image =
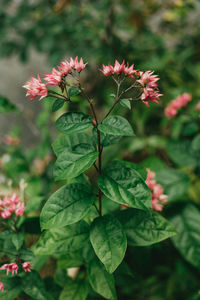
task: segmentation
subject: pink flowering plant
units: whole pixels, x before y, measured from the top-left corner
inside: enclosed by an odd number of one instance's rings
[[[113,114],[116,107],[120,105],[131,108],[137,100],[148,106],[153,102],[158,103],[161,96],[158,86],[158,76],[151,71],[142,71],[135,69],[134,64],[130,65],[124,61],[120,63],[116,60],[114,65],[103,65],[100,71],[105,78],[110,77],[116,86],[111,107],[99,117],[95,105],[95,100],[89,96],[82,85],[81,74],[87,64],[77,57],[64,61],[49,74],[45,74],[42,81],[40,76],[31,79],[24,85],[30,100],[37,98],[43,101],[54,100],[52,108],[53,112],[63,109],[65,104],[69,104],[69,110],[58,117],[55,123],[57,129],[61,132],[53,144],[53,150],[57,158],[54,166],[53,175],[59,187],[50,197],[43,206],[40,217],[40,223],[42,234],[39,240],[34,246],[33,250],[35,255],[50,255],[56,258],[61,269],[75,267],[77,272],[73,281],[66,275],[66,282],[58,299],[63,300],[71,293],[76,293],[78,299],[85,299],[94,292],[106,299],[117,299],[114,274],[125,259],[127,247],[132,246],[148,246],[168,238],[176,234],[174,227],[160,214],[167,202],[167,198],[161,185],[156,182],[154,172],[127,161],[113,159],[106,162],[104,148],[117,143],[124,136],[134,139],[134,132],[131,125],[125,117]],[[90,109],[91,115],[72,108],[78,104],[74,99],[79,93]],[[28,263],[24,262],[23,269],[29,271]],[[91,169],[95,170],[91,177]]]

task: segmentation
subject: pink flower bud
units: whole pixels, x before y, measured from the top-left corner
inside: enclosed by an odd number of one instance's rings
[[[0,289],[3,293],[4,290],[4,286],[2,282],[0,280]]]
[[[22,265],[23,268],[25,272],[31,272],[31,266],[30,262],[24,262]]]

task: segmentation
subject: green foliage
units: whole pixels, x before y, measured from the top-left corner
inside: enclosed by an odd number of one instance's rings
[[[149,212],[144,211],[136,209],[129,209],[120,212],[116,215],[122,225],[127,236],[128,244],[134,246],[145,246],[154,244],[159,242],[167,238],[174,236],[176,232],[175,228],[164,218],[159,214],[153,211]]]
[[[124,257],[127,245],[126,237],[122,227],[118,220],[111,215],[105,215],[105,216],[97,218],[93,222],[91,226],[90,235],[90,240],[94,249],[96,254],[101,261],[104,265],[106,269],[109,273],[113,273],[118,266],[122,261]]]
[[[55,100],[52,106],[52,112],[55,112],[61,108],[62,108],[65,102],[65,100],[60,98],[59,98]]]
[[[17,110],[17,107],[5,97],[1,96],[0,97],[0,113],[5,113],[12,112]]]
[[[59,300],[84,300],[87,298],[88,292],[88,285],[87,281],[80,280],[76,280],[68,279],[65,287],[60,295]]]
[[[64,227],[64,226],[75,223],[82,219],[87,214],[91,207],[94,200],[94,196],[92,192],[88,188],[85,184],[74,183],[72,184],[66,185],[61,188],[52,195],[48,200],[44,206],[42,210],[40,218],[41,224],[42,229],[47,229]]]
[[[103,121],[103,123],[98,126],[99,130],[105,134],[115,135],[120,136],[133,136],[134,134],[131,126],[127,120],[120,116],[110,116]]]
[[[80,132],[87,129],[92,126],[92,121],[91,117],[83,113],[79,112],[71,112],[63,114],[61,117],[60,116],[56,122],[56,126],[58,130],[64,133],[70,134],[71,133]]]
[[[103,174],[99,176],[98,181],[99,186],[104,194],[111,200],[121,204],[127,205],[131,207],[134,207],[146,210],[151,207],[151,199],[150,192],[144,181],[138,172],[131,168],[126,167],[119,161],[112,162],[105,170]]]
[[[199,228],[200,220],[200,212],[193,204],[188,204],[182,208],[177,215],[171,217],[171,221],[176,228],[178,234],[172,238],[172,240],[175,246],[180,252],[185,259],[200,270],[200,226]]]

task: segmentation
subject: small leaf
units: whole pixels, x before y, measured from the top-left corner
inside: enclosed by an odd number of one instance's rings
[[[130,109],[131,109],[131,104],[130,100],[126,99],[122,99],[121,101],[120,99],[120,104],[124,107]]]
[[[24,238],[22,233],[17,233],[19,234],[13,234],[12,239],[12,241],[16,248],[16,250],[19,250],[22,246],[24,242]]]
[[[95,197],[87,185],[76,183],[75,183],[64,186],[55,192],[48,200],[45,204],[41,212],[40,221],[42,229],[60,228],[77,222],[85,217],[93,203]]]
[[[107,299],[116,299],[116,293],[114,280],[114,276],[106,271],[102,263],[96,258],[93,259],[93,260],[89,262],[88,267],[88,275],[89,281],[94,291],[101,295],[103,297]]]
[[[63,290],[60,295],[59,300],[84,300],[87,298],[88,292],[88,284],[86,281],[80,280],[76,280],[68,279],[66,284]]]
[[[103,174],[99,176],[98,180],[98,184],[100,188],[105,195],[107,197],[111,200],[120,204],[124,204],[128,206],[146,210],[152,206],[152,202],[151,195],[150,191],[144,180],[137,171],[124,165],[125,164],[119,161],[114,161],[104,170]]]
[[[194,266],[200,270],[200,212],[195,206],[191,204],[187,204],[186,206],[181,209],[181,211],[170,219],[173,224],[176,228],[178,234],[172,238],[172,240],[175,246],[186,260]]]
[[[80,132],[85,130],[92,126],[92,118],[88,115],[85,114],[81,112],[67,112],[58,118],[55,124],[56,124],[57,129],[64,133],[70,134],[71,133]]]
[[[78,176],[86,170],[91,167],[96,160],[98,156],[98,152],[92,152],[84,154],[85,153],[81,154],[74,152],[70,152],[66,150],[58,156],[58,158],[55,164],[54,171],[54,176],[56,181],[68,179],[73,178]]]
[[[110,273],[113,273],[122,261],[124,257],[126,251],[127,243],[126,237],[124,232],[122,226],[118,220],[111,215],[104,215],[106,216],[96,218],[91,225],[90,236],[90,240],[96,254],[101,261],[105,266],[106,270]]]
[[[70,87],[68,91],[69,98],[70,97],[72,97],[78,95],[80,93],[80,89],[77,87]]]
[[[100,131],[106,134],[108,134],[120,136],[134,136],[133,130],[131,126],[128,121],[124,118],[120,116],[110,116],[105,119],[102,124],[99,125],[98,128]]]
[[[45,255],[62,254],[67,253],[71,251],[75,251],[83,247],[89,238],[89,227],[86,222],[82,221],[81,221],[71,225],[69,225],[61,228],[53,229],[43,232],[41,237],[39,241],[35,244],[34,249],[34,254],[37,255]]]
[[[18,110],[16,106],[7,99],[6,97],[0,96],[0,113],[6,113]]]
[[[52,107],[52,112],[55,112],[61,108],[62,108],[63,104],[64,106],[65,100],[63,99],[59,98],[55,100]]]
[[[171,224],[164,218],[159,214],[153,211],[148,212],[136,209],[128,209],[118,212],[117,217],[122,225],[126,234],[129,245],[134,246],[147,246],[152,244],[157,243],[176,234],[176,231],[173,225]]]

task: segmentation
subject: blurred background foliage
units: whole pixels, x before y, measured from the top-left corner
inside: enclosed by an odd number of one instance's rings
[[[200,248],[200,227],[186,222],[184,218],[196,213],[187,209],[189,204],[199,209],[200,203],[199,195],[200,191],[200,140],[199,113],[195,108],[200,96],[200,25],[199,21],[200,5],[199,0],[92,0],[0,0],[0,61],[14,56],[24,64],[28,64],[33,49],[38,56],[44,55],[48,66],[43,67],[47,73],[62,60],[71,56],[82,56],[88,65],[82,76],[82,80],[89,94],[93,97],[100,117],[112,102],[111,93],[115,92],[115,86],[109,78],[104,78],[98,70],[102,63],[113,63],[115,59],[127,61],[142,70],[154,70],[160,77],[159,87],[163,95],[159,105],[153,104],[148,108],[140,101],[133,103],[131,112],[121,106],[116,107],[115,113],[125,114],[133,125],[136,134],[135,138],[123,138],[118,146],[110,146],[105,152],[104,159],[105,163],[114,157],[135,162],[151,169],[157,173],[157,181],[162,184],[169,197],[169,204],[163,213],[177,225],[177,230],[183,227],[188,229],[184,235],[188,249],[192,249],[190,253],[185,251],[180,239],[174,238],[147,248],[142,247],[129,249],[126,261],[115,274],[118,290],[119,299],[172,300],[186,299],[191,300],[200,299],[200,289],[199,280],[200,260],[196,258]],[[4,142],[5,134],[1,135],[0,158],[0,188],[10,188],[10,178],[14,187],[22,177],[28,182],[27,197],[30,202],[31,221],[34,225],[31,233],[36,235],[40,232],[38,218],[41,205],[56,188],[52,178],[52,165],[55,158],[51,150],[51,145],[57,133],[51,122],[58,117],[60,113],[51,113],[52,100],[47,100],[40,103],[32,101],[31,109],[37,112],[30,126],[30,131],[38,131],[37,141],[34,147],[28,147],[28,133],[23,138],[23,142],[16,145],[8,145]],[[7,113],[11,126],[6,134],[21,141],[23,128],[31,121],[26,111],[25,95],[21,100],[25,103],[15,112],[10,112],[15,109],[9,106],[2,113]],[[164,115],[164,109],[169,101],[185,91],[192,94],[192,102],[173,119],[169,120]],[[87,105],[80,96],[75,96],[76,108],[89,113]],[[41,272],[42,277],[48,277],[52,267],[44,266]],[[16,124],[12,118],[12,114],[24,119],[22,123]],[[64,107],[62,111],[75,109],[70,106]],[[45,261],[36,263],[38,270]],[[39,73],[40,66],[35,65],[34,70]],[[0,99],[1,102],[8,95],[4,93]],[[29,245],[33,244],[34,238],[29,238]],[[16,106],[15,97],[10,101]],[[36,76],[29,70],[28,76]],[[193,237],[191,232],[196,232],[198,236]],[[25,223],[25,230],[30,231]],[[22,82],[18,82],[21,90]],[[10,82],[8,88],[13,88]],[[176,216],[180,217],[177,223]]]

